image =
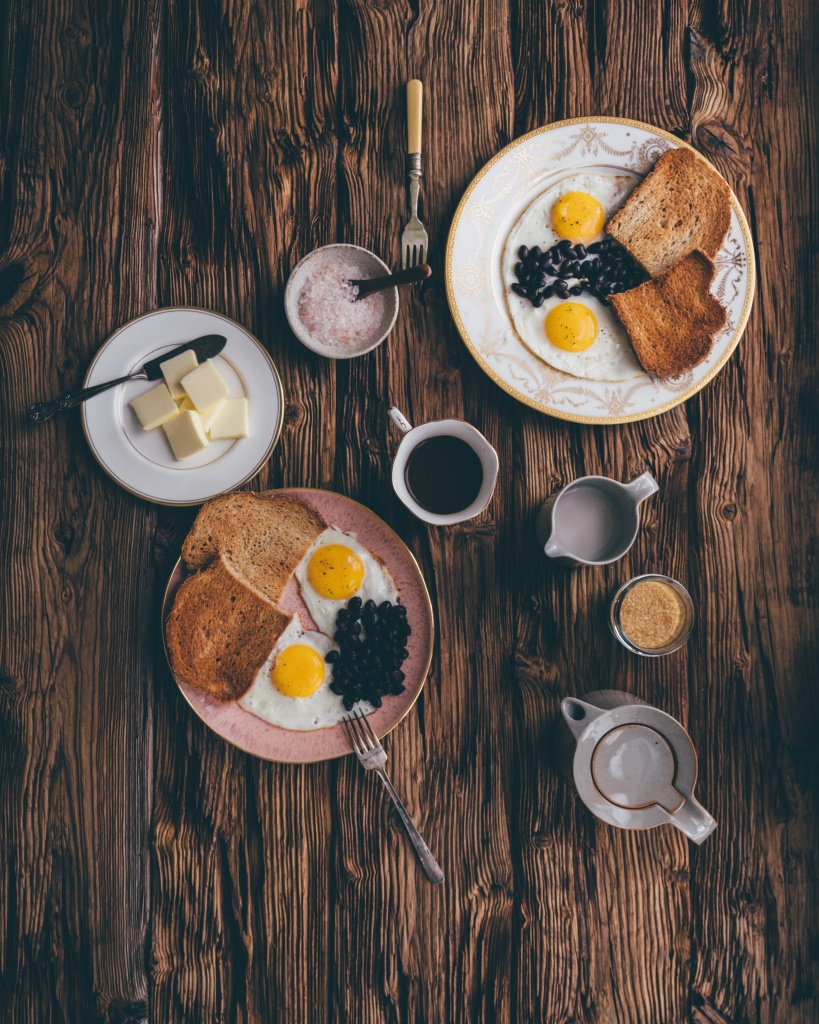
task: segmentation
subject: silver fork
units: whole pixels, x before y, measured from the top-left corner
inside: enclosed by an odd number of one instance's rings
[[[366,718],[360,711],[356,710],[352,715],[345,717],[344,721],[353,749],[365,770],[374,770],[387,790],[400,816],[409,837],[414,847],[428,880],[435,885],[441,884],[444,880],[443,872],[414,824],[391,782],[385,769],[387,755]]]
[[[413,80],[407,83],[407,145],[408,149],[407,164],[411,213],[411,218],[405,227],[401,238],[402,265],[403,269],[425,263],[428,251],[428,234],[418,215],[419,182],[422,175],[421,153],[422,147],[422,112],[423,86],[419,80]]]

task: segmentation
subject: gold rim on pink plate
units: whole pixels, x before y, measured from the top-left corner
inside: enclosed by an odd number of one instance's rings
[[[408,715],[422,692],[431,664],[434,642],[434,621],[431,599],[416,559],[398,535],[372,511],[354,500],[334,492],[311,488],[285,488],[274,492],[301,499],[318,510],[327,523],[354,534],[360,542],[382,560],[398,585],[401,602],[405,605],[413,631],[408,644],[410,655],[402,667],[406,677],[404,694],[384,699],[383,705],[368,717],[379,738],[388,734]],[[282,729],[255,717],[235,703],[226,704],[175,680],[184,698],[198,717],[223,739],[250,754],[276,763],[308,764],[337,758],[352,753],[343,724],[308,732]],[[170,666],[164,627],[176,591],[184,576],[180,558],[174,567],[163,597],[160,625],[165,656]],[[282,604],[284,611],[298,610],[303,619],[306,612],[301,604],[290,606],[287,588]],[[297,589],[291,580],[292,594]]]

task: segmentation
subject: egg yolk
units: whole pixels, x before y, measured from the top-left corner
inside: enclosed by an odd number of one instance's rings
[[[295,644],[288,647],[278,655],[271,672],[271,680],[276,689],[285,696],[295,698],[309,697],[321,686],[325,677],[325,665],[320,654],[310,646],[303,644]]]
[[[311,556],[308,567],[307,578],[312,588],[319,596],[335,600],[345,600],[355,595],[361,586],[364,576],[364,565],[356,553],[345,545],[331,544],[320,548]]]
[[[581,303],[573,302],[563,302],[553,308],[546,317],[545,329],[548,340],[559,349],[570,352],[580,352],[589,348],[597,337],[598,328],[596,319],[590,309]]]
[[[602,204],[593,196],[585,192],[573,191],[563,195],[552,207],[551,218],[553,230],[562,239],[569,239],[575,242],[589,242],[602,232],[605,220],[605,216]]]

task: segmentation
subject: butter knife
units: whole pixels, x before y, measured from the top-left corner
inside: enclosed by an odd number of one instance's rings
[[[227,338],[219,335],[207,335],[181,345],[167,353],[147,362],[139,369],[128,375],[103,383],[72,392],[51,402],[36,402],[29,407],[29,415],[35,422],[44,422],[51,418],[55,413],[68,410],[118,385],[134,380],[158,380],[162,378],[161,364],[188,350],[192,350],[200,363],[219,354],[225,347]]]

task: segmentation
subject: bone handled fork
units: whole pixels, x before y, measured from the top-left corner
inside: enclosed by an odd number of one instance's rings
[[[407,172],[409,180],[409,189],[411,217],[403,232],[401,243],[402,265],[404,269],[426,262],[428,251],[428,234],[418,217],[419,184],[422,173],[421,151],[422,147],[422,122],[423,86],[419,80],[413,80],[407,83]]]
[[[444,880],[443,872],[413,822],[393,786],[385,768],[387,756],[381,744],[365,716],[358,710],[343,719],[352,747],[365,770],[375,771],[387,790],[399,814],[428,880],[434,885],[440,885]]]

